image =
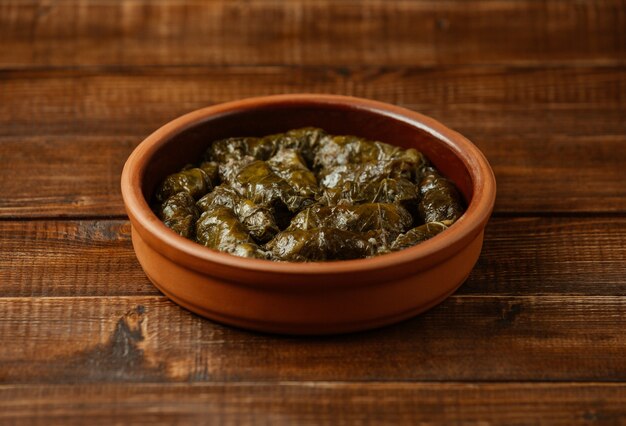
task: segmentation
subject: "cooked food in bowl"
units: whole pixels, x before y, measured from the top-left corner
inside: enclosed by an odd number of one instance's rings
[[[424,155],[413,148],[407,149],[354,136],[333,136],[321,129],[308,127],[262,137],[235,137],[214,141],[198,162],[166,177],[158,187],[154,196],[154,208],[165,225],[178,234],[210,248],[243,257],[295,262],[314,262],[366,258],[401,250],[418,244],[446,230],[464,213],[465,203],[454,184],[440,174]]]
[[[241,100],[199,109],[166,124],[145,139],[130,155],[121,178],[122,195],[130,219],[132,240],[137,257],[148,278],[170,299],[194,312],[220,322],[246,328],[279,333],[324,334],[363,330],[407,319],[438,304],[462,285],[479,258],[486,224],[494,206],[496,187],[493,171],[479,149],[460,134],[419,113],[377,101],[333,95],[291,94]],[[334,253],[321,243],[341,244],[340,257],[368,256],[371,242],[363,235],[375,229],[387,239],[388,254],[333,262]],[[355,135],[394,146],[364,141],[353,137],[334,137],[313,129],[288,132],[282,137],[238,138],[239,142],[216,142],[236,136],[262,136],[313,125],[335,135]],[[388,205],[370,219],[362,214],[374,211],[367,204]],[[258,260],[259,254],[277,259],[320,260],[306,262]],[[248,170],[244,173],[233,165],[249,155]],[[243,257],[204,247],[221,245]],[[455,186],[462,198],[446,195]],[[155,207],[161,218],[178,231],[173,233],[155,213]],[[182,176],[166,179],[171,173],[182,169]],[[438,232],[435,238],[410,246]],[[296,150],[278,155],[280,148]],[[198,167],[182,168],[190,162]],[[366,227],[362,233],[356,224]]]

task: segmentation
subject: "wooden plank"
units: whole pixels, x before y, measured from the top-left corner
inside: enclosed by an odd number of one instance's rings
[[[482,254],[468,281],[458,291],[458,295],[617,295],[626,296],[626,266],[623,261],[626,257],[626,218],[565,218],[535,217],[531,218],[492,218],[488,225]],[[159,295],[158,291],[149,283],[136,260],[132,247],[128,222],[120,220],[86,220],[82,221],[0,221],[0,269],[1,297],[50,296],[62,297],[80,296]]]
[[[626,212],[626,189],[622,183],[626,176],[622,166],[626,160],[624,105],[626,97],[626,72],[619,68],[561,69],[503,69],[419,70],[353,70],[346,76],[334,70],[299,68],[269,67],[257,68],[126,70],[120,73],[103,74],[99,71],[71,71],[4,73],[0,93],[0,129],[6,136],[0,139],[0,158],[6,166],[0,169],[0,188],[4,196],[0,201],[0,216],[11,217],[102,215],[123,215],[118,185],[122,165],[132,148],[148,133],[170,119],[189,110],[213,103],[255,94],[288,91],[311,91],[353,94],[405,105],[434,116],[471,138],[484,151],[494,167],[499,187],[496,212],[582,211],[587,212]]]
[[[170,68],[16,71],[0,72],[0,134],[7,136],[66,134],[148,134],[172,118],[192,110],[216,103],[254,96],[298,92],[331,93],[365,97],[405,106],[431,115],[471,137],[521,135],[541,140],[548,135],[623,135],[626,131],[623,112],[626,105],[626,69],[619,67],[561,68],[473,67],[457,68],[374,68],[262,67]]]
[[[130,223],[122,220],[87,220],[85,221],[48,221],[0,222],[0,280],[3,296],[74,296],[89,295],[93,296],[118,295],[156,295],[160,294],[147,279],[136,259],[130,238]]]
[[[326,338],[291,338],[252,333],[218,325],[189,313],[162,297],[48,298],[0,298],[0,382],[5,384],[130,382],[297,381],[374,380],[433,381],[626,381],[626,297],[550,296],[536,297],[454,296],[426,314],[397,325],[369,332]]]
[[[78,217],[88,215],[105,217],[113,215],[125,215],[120,188],[120,177],[124,163],[136,145],[141,141],[140,137],[124,136],[108,137],[86,136],[68,136],[38,137],[24,138],[0,138],[0,213],[0,217],[28,217],[65,216]]]
[[[395,2],[350,0],[338,2],[330,0],[281,2],[276,0],[249,2],[242,0],[226,2],[125,0],[112,2],[76,0],[50,2],[43,0],[7,0],[0,9],[0,25],[3,48],[0,52],[0,66],[11,67],[119,64],[130,65],[201,64],[302,64],[317,65],[388,64],[397,65],[537,63],[602,63],[626,60],[626,8],[621,0],[605,0],[572,2],[568,0],[541,2],[530,0],[434,1],[405,1]]]
[[[123,384],[48,386],[0,386],[0,420],[19,424],[43,421],[47,424],[76,424],[105,425],[125,423],[159,425],[204,423],[208,418],[212,424],[233,424],[338,425],[379,423],[390,424],[504,424],[508,425],[549,424],[554,425],[623,424],[626,420],[623,408],[626,403],[626,384],[572,384],[482,383],[476,384],[454,383],[313,383],[262,383],[182,385]]]
[[[460,290],[461,294],[537,295],[543,294],[600,295],[626,295],[626,265],[623,261],[626,257],[626,219],[613,217],[599,218],[569,218],[535,217],[531,218],[492,218],[487,226],[484,245],[481,256],[469,279]]]
[[[495,173],[498,190],[495,209],[496,213],[512,213],[521,212],[546,214],[559,212],[568,213],[580,212],[585,213],[626,212],[626,185],[622,185],[626,177],[626,171],[623,166],[626,162],[626,134],[611,136],[553,136],[546,134],[535,140],[511,134],[474,139],[474,141],[487,157]],[[544,119],[551,120],[550,113]],[[571,130],[577,125],[572,123]]]

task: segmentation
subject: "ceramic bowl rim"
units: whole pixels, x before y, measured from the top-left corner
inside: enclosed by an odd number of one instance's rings
[[[168,122],[143,140],[131,154],[125,164],[121,179],[121,186],[124,203],[131,222],[141,236],[167,247],[165,255],[172,260],[196,269],[198,265],[218,264],[231,268],[262,273],[301,275],[348,274],[390,268],[411,262],[429,263],[435,260],[441,261],[459,250],[481,232],[490,216],[495,202],[496,186],[494,174],[482,152],[466,138],[433,119],[411,110],[374,100],[338,95],[309,94],[305,93],[256,97],[218,104],[193,111]],[[464,215],[446,231],[418,245],[396,252],[372,258],[362,259],[307,263],[285,262],[244,258],[210,249],[178,235],[165,226],[152,211],[142,192],[142,180],[148,163],[155,153],[175,136],[189,128],[216,116],[275,106],[288,107],[308,105],[322,107],[343,106],[355,109],[360,109],[404,122],[429,134],[448,147],[461,161],[467,169],[472,182],[473,196]]]

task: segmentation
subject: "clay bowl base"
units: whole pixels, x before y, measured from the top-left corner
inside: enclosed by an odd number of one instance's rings
[[[249,286],[210,279],[207,275],[180,266],[150,248],[133,229],[132,239],[139,261],[151,282],[169,299],[194,313],[220,323],[246,329],[270,333],[300,335],[322,335],[346,333],[373,329],[406,320],[432,308],[454,293],[467,278],[468,274],[463,272],[469,270],[476,262],[482,246],[483,233],[461,251],[432,268],[407,278],[364,286],[354,286],[348,289],[329,290],[324,292],[298,291],[296,282],[293,291],[262,290]],[[437,280],[439,274],[446,275],[446,280]]]

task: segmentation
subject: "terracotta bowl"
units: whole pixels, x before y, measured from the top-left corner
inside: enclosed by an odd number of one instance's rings
[[[494,205],[496,187],[493,173],[483,154],[467,139],[432,119],[403,108],[370,100],[341,96],[304,94],[262,97],[221,104],[191,112],[166,124],[144,140],[126,161],[121,180],[122,194],[132,226],[132,239],[137,258],[151,282],[173,301],[195,313],[222,323],[260,331],[294,334],[331,334],[374,328],[406,319],[422,312],[441,302],[462,284],[477,261],[482,247],[484,228]],[[236,257],[201,246],[170,231],[151,211],[148,203],[158,182],[187,163],[196,161],[212,141],[231,136],[260,136],[305,126],[320,127],[333,134],[351,134],[422,151],[442,173],[454,181],[468,202],[468,210],[450,229],[420,245],[398,252],[369,259],[311,263],[284,263]]]

